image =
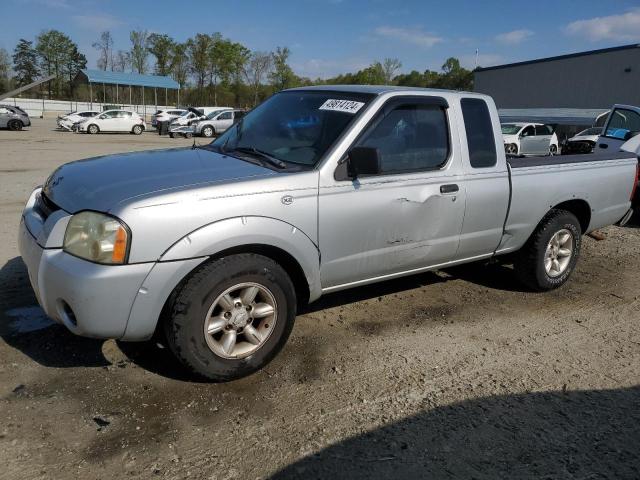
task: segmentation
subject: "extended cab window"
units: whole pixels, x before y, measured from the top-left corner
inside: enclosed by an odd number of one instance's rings
[[[496,165],[497,161],[497,156],[493,126],[488,107],[485,101],[477,98],[466,98],[461,100],[461,104],[467,139],[470,163],[473,168],[488,168]]]
[[[357,144],[361,146],[377,148],[381,158],[381,173],[390,173],[423,170],[431,170],[440,168],[445,164],[449,154],[449,138],[446,113],[442,107],[432,105],[416,104],[404,104],[397,107],[389,112],[368,130]]]

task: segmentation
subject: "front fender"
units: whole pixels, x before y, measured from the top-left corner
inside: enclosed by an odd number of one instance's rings
[[[188,234],[169,248],[160,258],[161,262],[208,256],[214,255],[222,251],[244,245],[265,245],[275,247],[287,252],[297,261],[304,273],[309,286],[310,297],[309,302],[317,299],[321,295],[320,274],[320,260],[318,247],[303,231],[288,223],[270,217],[252,216],[245,216],[226,219],[204,226]]]

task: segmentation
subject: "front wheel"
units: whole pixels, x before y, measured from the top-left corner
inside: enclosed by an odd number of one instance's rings
[[[518,148],[516,144],[507,144],[505,147],[505,153],[508,155],[517,155],[518,153]]]
[[[215,132],[214,131],[213,127],[209,126],[204,126],[206,127],[203,127],[201,132],[204,137],[208,137],[208,138],[213,136]]]
[[[550,144],[549,154],[550,156],[554,156],[557,155],[558,151],[558,147],[554,144],[552,144],[551,146]]]
[[[551,210],[540,223],[534,232],[518,254],[514,265],[516,274],[520,281],[533,290],[540,291],[555,289],[566,283],[574,269],[578,260],[581,246],[581,226],[574,214],[564,210]]]
[[[99,128],[97,125],[93,124],[92,124],[87,127],[87,133],[91,134],[95,134],[99,133]]]
[[[296,295],[291,279],[279,265],[269,258],[255,254],[237,254],[215,260],[200,267],[176,293],[169,316],[165,321],[164,327],[170,348],[179,360],[194,373],[213,381],[228,381],[249,375],[268,364],[283,347],[292,329],[296,314]]]
[[[14,131],[18,131],[22,130],[23,126],[22,122],[19,120],[11,120],[7,125],[9,130]]]

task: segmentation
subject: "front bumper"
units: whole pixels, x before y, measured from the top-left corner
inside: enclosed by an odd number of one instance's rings
[[[47,315],[57,322],[62,324],[75,334],[100,338],[123,338],[133,303],[143,282],[153,267],[153,263],[111,266],[95,264],[75,257],[65,252],[60,248],[42,248],[27,228],[23,219],[20,225],[19,247],[21,255],[27,267],[31,284],[36,294],[38,301]]]
[[[47,315],[77,335],[98,338],[111,338],[134,341],[148,339],[153,335],[164,304],[176,285],[206,258],[191,259],[169,262],[152,262],[122,265],[102,265],[78,258],[63,251],[62,244],[66,225],[72,216],[59,209],[44,219],[35,204],[41,189],[36,189],[32,194],[24,210],[19,229],[19,251],[27,267],[29,279],[39,303]]]

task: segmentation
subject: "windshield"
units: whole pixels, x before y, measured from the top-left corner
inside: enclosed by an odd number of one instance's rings
[[[586,129],[578,133],[576,136],[583,136],[596,135],[600,135],[602,131],[602,128],[596,127],[592,128]]]
[[[502,134],[509,135],[514,135],[518,133],[522,128],[523,127],[519,125],[509,124],[501,124]]]
[[[284,91],[273,96],[253,110],[211,144],[224,152],[232,152],[239,149],[259,151],[281,161],[308,166],[315,166],[326,152],[354,119],[363,111],[373,95],[343,92],[315,91]]]

